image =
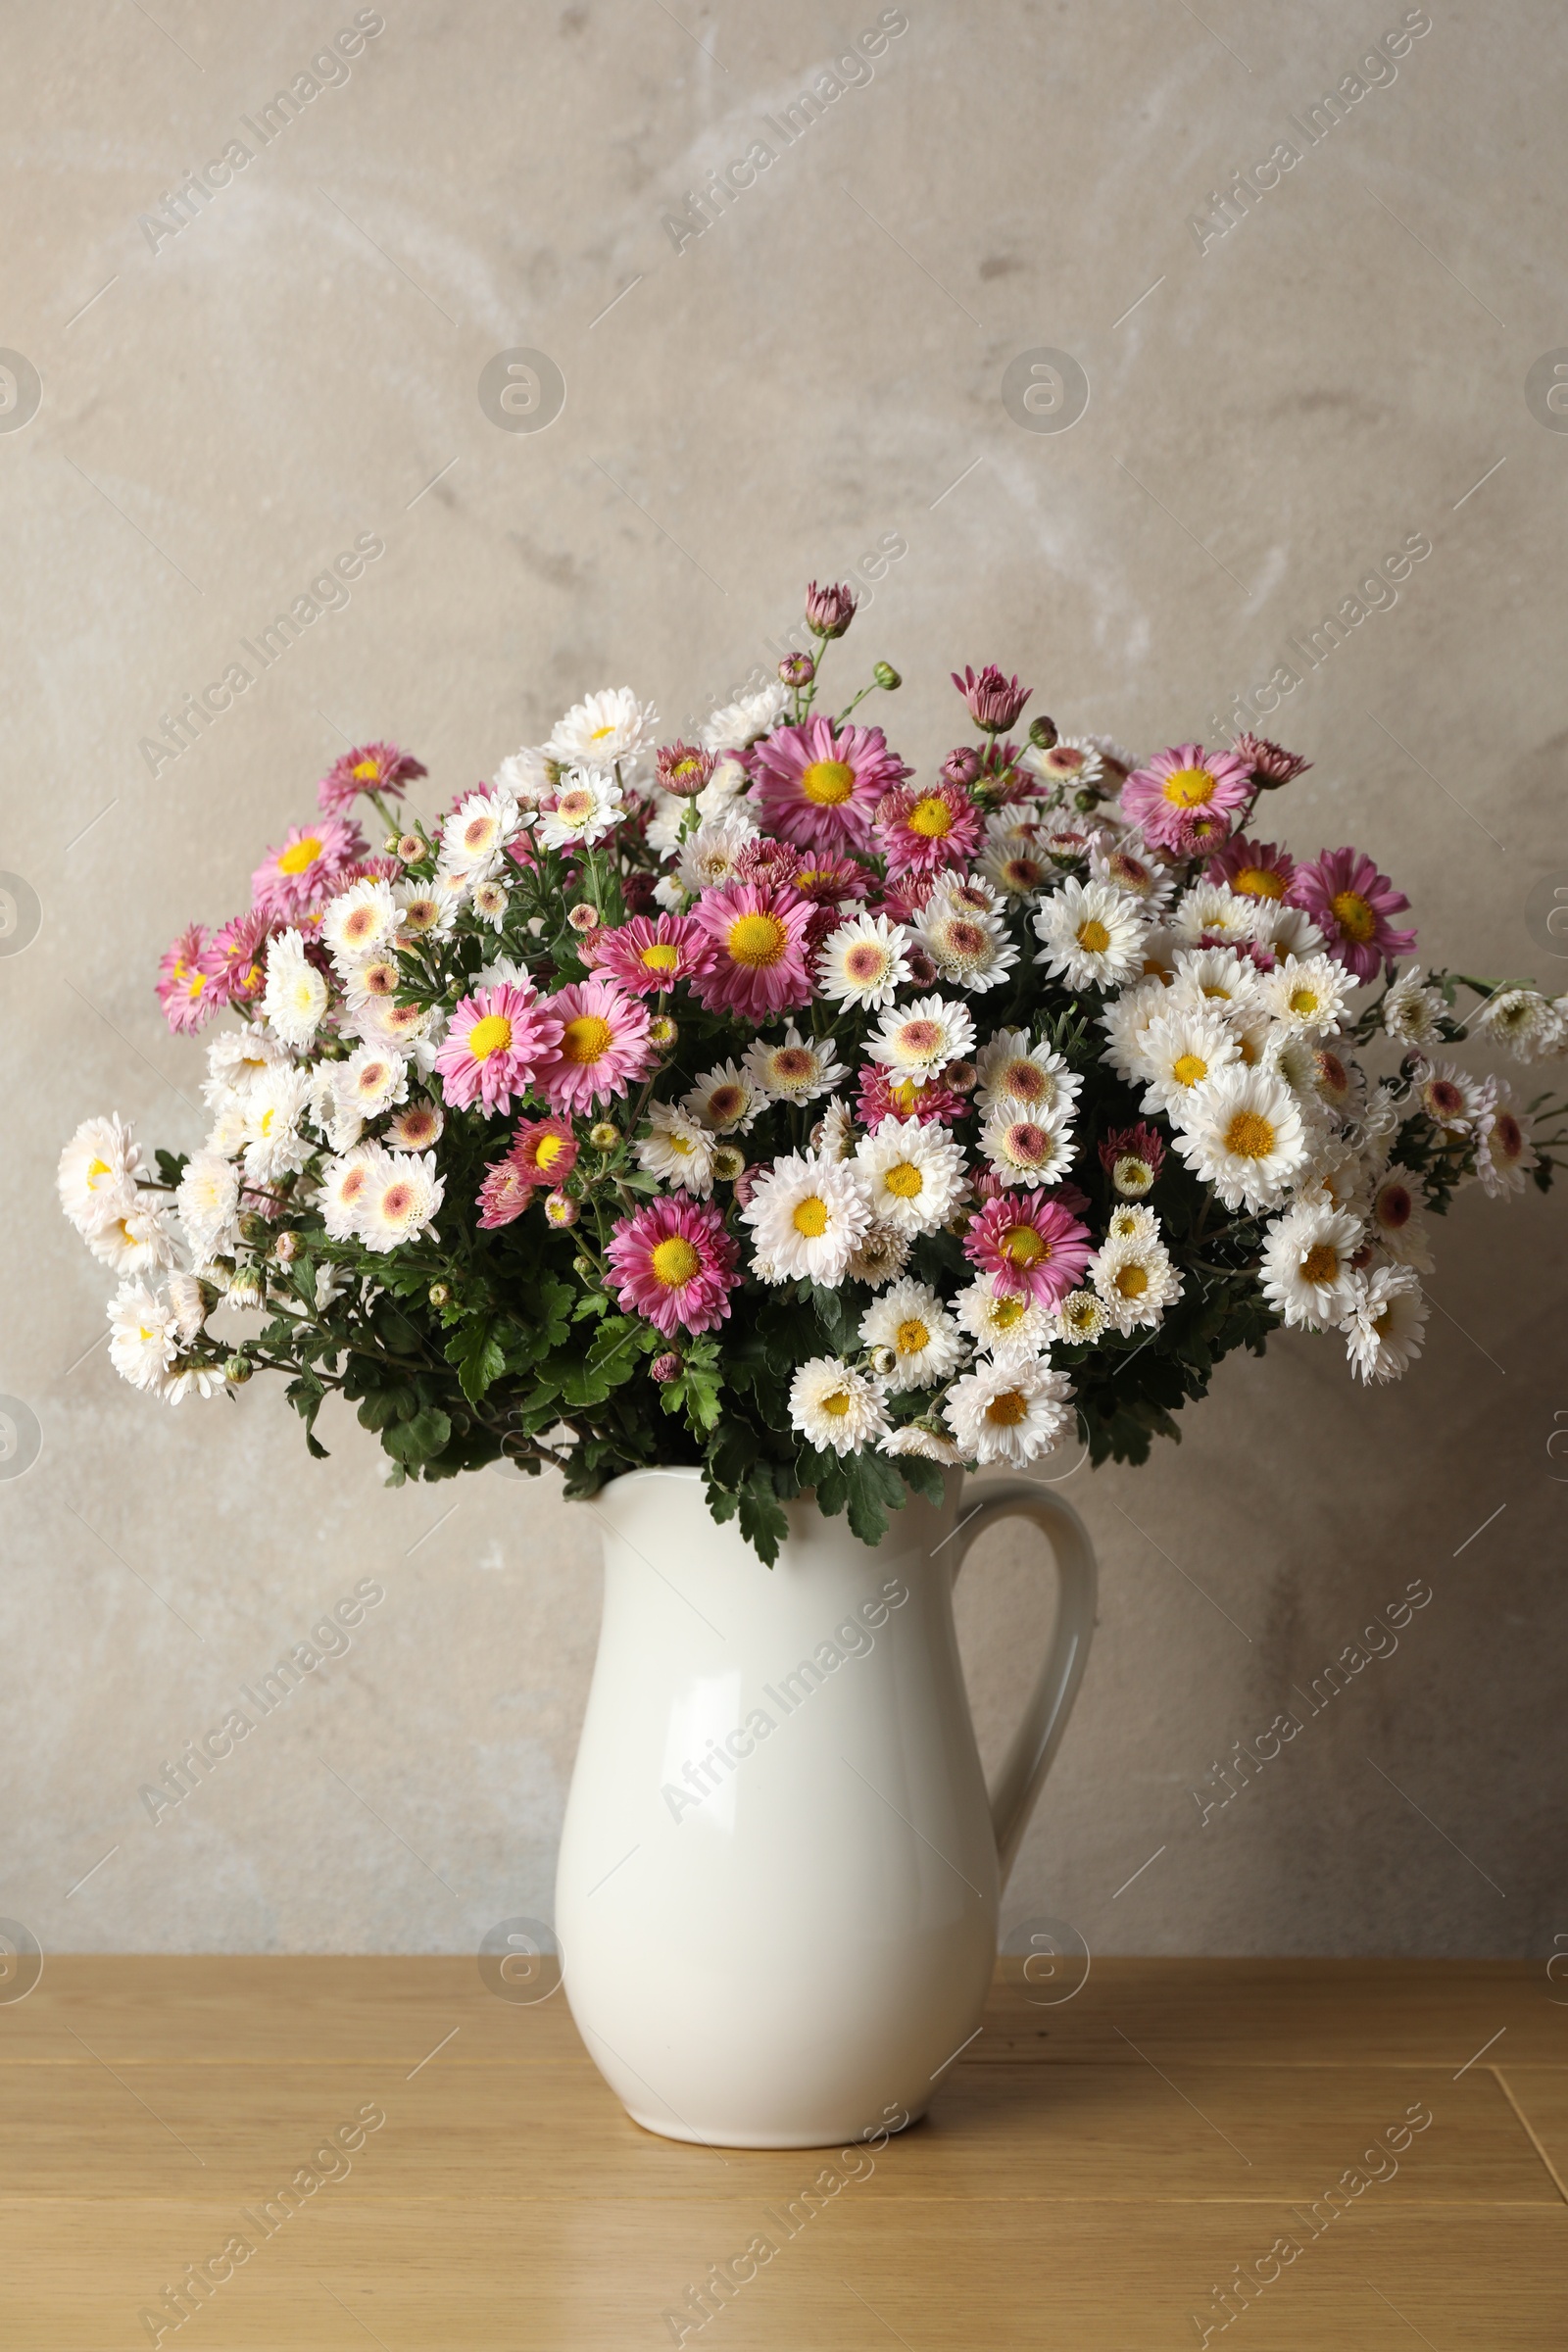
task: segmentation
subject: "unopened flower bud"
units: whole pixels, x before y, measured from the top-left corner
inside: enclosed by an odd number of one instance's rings
[[[241,1217],[239,1230],[243,1240],[254,1247],[267,1243],[270,1238],[270,1230],[267,1220],[256,1212],[248,1212]]]
[[[712,1155],[712,1166],[715,1177],[722,1181],[736,1183],[741,1177],[747,1165],[744,1153],[734,1145],[721,1144],[714,1149]]]
[[[573,906],[569,911],[566,918],[570,928],[580,935],[590,933],[599,926],[601,919],[598,909],[591,904],[584,902]]]
[[[879,662],[873,665],[873,679],[878,688],[884,691],[896,691],[901,687],[903,682],[901,673],[888,662]]]
[[[962,789],[972,785],[980,774],[982,765],[981,755],[972,747],[959,747],[952,752],[943,763],[941,774],[943,781]]]
[[[588,1140],[592,1147],[601,1152],[609,1152],[616,1148],[620,1141],[619,1130],[611,1122],[599,1121],[590,1128]]]
[[[233,1385],[242,1385],[252,1378],[254,1368],[246,1354],[235,1352],[226,1358],[222,1367],[225,1378]]]
[[[405,864],[414,864],[421,861],[429,855],[428,846],[417,834],[409,833],[400,837],[396,844],[396,855]]]
[[[879,1377],[886,1377],[892,1374],[897,1366],[897,1353],[891,1347],[882,1344],[871,1350],[871,1364],[874,1371]]]
[[[658,781],[662,789],[681,798],[693,799],[705,789],[712,774],[716,756],[681,739],[672,745],[661,747],[656,754]]]
[[[764,1171],[748,1166],[734,1180],[734,1196],[737,1205],[741,1207],[748,1205]]]
[[[1043,751],[1052,749],[1058,741],[1058,731],[1054,720],[1042,714],[1032,721],[1029,730],[1029,742],[1037,749]]]
[[[554,1226],[564,1229],[574,1225],[580,1213],[577,1201],[563,1190],[557,1189],[548,1195],[544,1204],[546,1219]]]
[[[942,1074],[942,1084],[959,1094],[968,1094],[977,1083],[978,1073],[975,1063],[965,1060],[956,1060],[947,1065]]]
[[[682,1368],[680,1355],[672,1351],[664,1351],[656,1356],[650,1366],[651,1377],[662,1385],[673,1380],[678,1376]]]
[[[780,661],[778,667],[778,675],[782,682],[794,688],[805,687],[814,679],[816,667],[814,660],[811,656],[803,652],[793,652]]]
[[[430,1286],[427,1296],[430,1305],[437,1308],[443,1308],[450,1302],[451,1297],[450,1286],[441,1282],[436,1282]]]
[[[286,1267],[291,1264],[299,1252],[300,1239],[297,1233],[289,1230],[279,1234],[273,1248],[273,1254],[278,1263]]]
[[[231,1279],[226,1296],[228,1304],[238,1307],[252,1307],[262,1303],[265,1288],[261,1270],[252,1263],[237,1268]]]
[[[678,1025],[672,1017],[667,1015],[656,1015],[649,1023],[647,1034],[649,1044],[657,1051],[662,1053],[669,1051],[676,1044],[679,1034]]]
[[[813,581],[808,585],[804,615],[812,633],[824,639],[838,638],[848,629],[856,610],[857,601],[847,585],[836,584],[820,587]]]
[[[383,847],[386,854],[394,856],[399,855],[400,842],[402,837],[394,833],[386,837]]]
[[[1094,787],[1086,787],[1076,791],[1073,797],[1076,809],[1083,813],[1092,812],[1099,804],[1101,794]]]

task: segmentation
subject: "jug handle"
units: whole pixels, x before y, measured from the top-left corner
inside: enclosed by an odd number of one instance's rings
[[[960,1547],[954,1573],[955,1580],[975,1541],[1005,1518],[1024,1517],[1049,1538],[1057,1570],[1059,1600],[1053,1642],[989,1796],[1002,1879],[1005,1884],[1047,1775],[1063,1735],[1083,1678],[1095,1625],[1098,1588],[1097,1564],[1088,1534],[1078,1514],[1063,1499],[1028,1480],[1015,1480],[987,1487],[982,1500],[959,1523]]]

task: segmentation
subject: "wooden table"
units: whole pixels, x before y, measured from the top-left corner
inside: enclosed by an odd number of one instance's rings
[[[1448,2352],[1568,2346],[1568,1992],[1536,1964],[1101,1960],[1074,1999],[1037,2006],[1015,1968],[999,1979],[984,2034],[944,2076],[929,2118],[874,2154],[718,2152],[655,2139],[629,2123],[587,2060],[562,1997],[516,2006],[486,1991],[472,1961],[443,1958],[53,1958],[29,1998],[0,2009],[0,2344],[9,2352],[107,2352],[151,2342],[298,2352],[636,2351],[677,2341],[734,2352],[912,2351],[1170,2352],[1204,2341],[1253,2352]],[[163,2302],[184,2280],[188,2317]]]

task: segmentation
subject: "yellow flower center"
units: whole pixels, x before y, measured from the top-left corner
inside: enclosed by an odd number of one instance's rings
[[[510,1050],[513,1034],[513,1023],[506,1016],[490,1014],[484,1016],[474,1024],[468,1035],[468,1049],[473,1059],[482,1062],[498,1052]]]
[[[1172,1076],[1177,1084],[1185,1088],[1199,1085],[1208,1074],[1208,1065],[1204,1058],[1195,1053],[1185,1053],[1177,1057],[1172,1066]]]
[[[1142,1296],[1149,1288],[1149,1276],[1146,1268],[1133,1261],[1119,1269],[1115,1277],[1115,1286],[1120,1296],[1126,1298],[1134,1298]]]
[[[1215,778],[1206,768],[1189,767],[1176,770],[1166,778],[1162,787],[1163,798],[1177,807],[1190,808],[1206,805],[1215,791]]]
[[[1271,1155],[1276,1146],[1276,1132],[1272,1123],[1260,1113],[1243,1108],[1234,1114],[1225,1132],[1224,1140],[1227,1150],[1235,1156],[1252,1160],[1262,1160]]]
[[[1001,1243],[1002,1253],[1013,1266],[1029,1269],[1050,1255],[1050,1245],[1032,1224],[1019,1224],[1007,1230]]]
[[[376,761],[372,759],[366,759],[357,763],[351,772],[357,782],[374,782],[378,772]]]
[[[307,836],[286,847],[277,859],[278,871],[293,876],[304,872],[321,856],[321,843],[317,837]]]
[[[727,940],[728,953],[735,963],[754,968],[765,968],[777,963],[788,949],[788,930],[776,916],[765,913],[748,913],[740,916],[730,927]]]
[[[1229,886],[1233,892],[1277,901],[1284,898],[1285,882],[1278,873],[1258,867],[1244,867],[1229,877]]]
[[[1090,917],[1079,929],[1076,935],[1078,943],[1088,954],[1102,954],[1110,945],[1110,935],[1106,927],[1097,918]]]
[[[994,1300],[990,1314],[990,1319],[994,1327],[1000,1330],[1006,1330],[1022,1319],[1027,1310],[1025,1300],[1014,1297],[1003,1297]]]
[[[1340,1269],[1339,1253],[1332,1244],[1321,1242],[1312,1246],[1301,1263],[1300,1272],[1303,1279],[1313,1285],[1327,1284],[1337,1279]]]
[[[902,1161],[889,1168],[884,1175],[885,1189],[899,1199],[913,1199],[923,1190],[923,1175],[918,1165],[910,1161]]]
[[[829,1218],[827,1203],[818,1196],[807,1196],[796,1205],[792,1219],[795,1229],[806,1238],[818,1238],[825,1232]]]
[[[908,830],[926,839],[941,839],[953,829],[954,813],[947,801],[942,796],[925,796],[912,807],[906,820]]]
[[[1305,986],[1301,986],[1293,990],[1288,1001],[1290,1009],[1299,1015],[1308,1016],[1317,1011],[1321,1001],[1317,991]]]
[[[1020,1392],[1007,1390],[991,1400],[986,1409],[986,1420],[996,1426],[1015,1426],[1027,1417],[1028,1401]]]
[[[888,1088],[889,1098],[906,1117],[912,1115],[923,1089],[910,1080],[905,1079],[892,1084]]]
[[[640,953],[640,960],[645,967],[655,972],[665,972],[673,970],[677,967],[679,959],[678,950],[672,943],[655,942],[644,947]]]
[[[539,1139],[534,1152],[534,1164],[542,1172],[548,1172],[564,1151],[564,1139],[554,1134],[549,1134]]]
[[[609,1023],[597,1015],[579,1016],[566,1024],[563,1035],[561,1051],[564,1059],[576,1065],[592,1064],[603,1056],[612,1043],[612,1034]]]
[[[607,724],[591,731],[589,740],[596,742],[604,740],[613,735],[617,731],[614,724]]]
[[[111,1170],[109,1164],[100,1159],[95,1159],[90,1163],[87,1173],[87,1180],[89,1184],[98,1177],[110,1174]]]
[[[851,1401],[849,1394],[842,1390],[833,1393],[820,1400],[820,1409],[832,1417],[844,1417],[850,1411]]]
[[[817,760],[808,764],[801,775],[801,788],[805,797],[814,805],[829,807],[842,805],[852,797],[856,781],[855,769],[849,764],[838,760]]]
[[[898,1327],[895,1338],[895,1349],[900,1355],[918,1354],[930,1345],[930,1333],[925,1323],[918,1318],[912,1317],[902,1322]]]
[[[1359,945],[1372,941],[1376,928],[1376,915],[1367,901],[1359,893],[1345,891],[1335,895],[1331,902],[1333,913],[1346,935]]]
[[[657,1280],[666,1288],[679,1288],[691,1280],[700,1269],[700,1254],[689,1241],[679,1236],[671,1236],[656,1245],[651,1254],[651,1266]]]

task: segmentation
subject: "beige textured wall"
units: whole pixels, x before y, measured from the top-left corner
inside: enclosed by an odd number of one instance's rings
[[[195,1143],[200,1054],[165,1035],[149,986],[158,952],[186,919],[222,916],[345,738],[386,733],[419,749],[446,792],[483,773],[583,689],[631,680],[674,722],[766,660],[806,578],[900,546],[850,644],[907,672],[895,740],[921,759],[947,748],[950,665],[993,657],[1036,682],[1037,707],[1146,749],[1205,731],[1408,533],[1433,543],[1399,593],[1292,691],[1271,726],[1317,763],[1290,800],[1298,846],[1363,842],[1410,892],[1428,954],[1481,969],[1568,971],[1531,937],[1531,885],[1562,875],[1564,436],[1526,371],[1568,338],[1563,263],[1562,19],[1548,1],[1432,6],[1431,28],[1236,224],[1201,250],[1187,220],[1236,167],[1253,167],[1403,14],[1398,0],[1297,8],[909,0],[907,29],[707,232],[676,252],[662,219],[879,19],[875,5],[526,7],[386,0],[384,32],[176,236],[137,225],[356,11],[14,3],[7,11],[9,244],[1,339],[40,373],[40,410],[0,441],[8,574],[3,853],[40,903],[38,936],[0,956],[5,1056],[0,1388],[37,1416],[42,1456],[0,1487],[6,1778],[0,1905],[53,1948],[466,1949],[503,1915],[543,1911],[599,1606],[593,1529],[554,1494],[485,1474],[460,1489],[384,1493],[370,1444],[341,1420],[313,1466],[275,1389],[172,1413],[132,1396],[98,1347],[108,1284],[53,1209],[54,1154],[81,1115],[117,1106],[152,1141]],[[1546,1443],[1567,1402],[1561,1200],[1464,1200],[1445,1232],[1428,1357],[1399,1389],[1354,1391],[1332,1344],[1295,1338],[1225,1367],[1213,1397],[1145,1471],[1072,1478],[1103,1561],[1102,1626],[1079,1712],[1015,1879],[1007,1916],[1060,1915],[1097,1950],[1529,1952],[1568,1930],[1562,1840],[1563,1495]],[[363,1576],[387,1589],[354,1643],[156,1831],[136,1790]],[[198,743],[150,776],[137,743],[362,532],[386,554]],[[1415,1577],[1435,1594],[1401,1639],[1206,1828],[1191,1791]],[[1034,1573],[1001,1539],[972,1571],[962,1615],[987,1740],[1015,1705]],[[498,430],[475,395],[484,365],[517,346],[549,354],[567,394],[548,431]],[[1092,397],[1070,431],[1022,429],[1000,393],[1008,364],[1044,346],[1077,360]]]

